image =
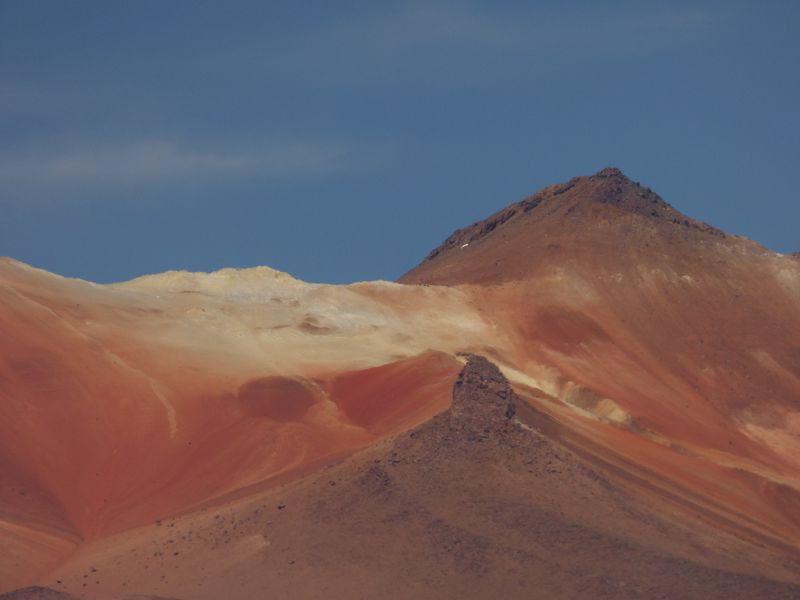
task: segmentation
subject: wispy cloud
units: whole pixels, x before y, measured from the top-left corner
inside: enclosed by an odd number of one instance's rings
[[[258,176],[268,178],[283,178],[317,176],[347,171],[364,165],[366,158],[354,144],[307,141],[276,142],[245,150],[202,149],[168,140],[152,139],[116,144],[83,145],[52,151],[27,152],[20,154],[0,153],[0,184],[7,186],[154,183],[185,178],[203,178],[227,176]]]
[[[675,34],[698,32],[708,28],[713,22],[712,15],[705,9],[681,7],[670,9],[627,11],[600,10],[562,11],[522,10],[509,14],[474,4],[464,3],[413,2],[395,10],[371,18],[331,27],[327,31],[330,40],[340,42],[346,39],[357,41],[370,41],[378,45],[408,48],[421,44],[442,45],[470,44],[479,47],[522,51],[527,54],[550,49],[567,52],[571,49],[614,52],[623,46],[643,50],[641,42],[647,40],[673,45],[677,42]]]
[[[379,13],[326,24],[279,42],[258,42],[218,57],[217,65],[227,68],[235,65],[250,68],[257,64],[265,68],[296,76],[340,81],[350,79],[411,77],[422,78],[445,67],[449,76],[474,73],[476,65],[524,64],[528,62],[556,60],[565,67],[571,60],[646,56],[651,53],[673,50],[708,39],[723,17],[704,8],[680,7],[668,9],[615,12],[606,10],[558,11],[526,10],[510,14],[475,4],[439,2],[411,2]]]

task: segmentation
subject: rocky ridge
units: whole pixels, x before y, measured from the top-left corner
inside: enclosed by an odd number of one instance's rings
[[[452,249],[458,249],[489,236],[507,223],[527,218],[539,218],[566,206],[567,212],[573,212],[581,206],[596,204],[608,205],[617,209],[623,214],[633,214],[667,224],[684,227],[716,237],[726,237],[722,231],[707,224],[688,217],[675,209],[649,188],[644,187],[626,177],[620,169],[609,167],[589,176],[579,176],[562,183],[549,186],[467,227],[456,230],[443,243],[428,254],[425,260],[429,261]]]

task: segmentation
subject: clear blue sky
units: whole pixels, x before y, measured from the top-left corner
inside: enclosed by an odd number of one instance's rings
[[[211,270],[225,266],[269,265],[311,281],[339,282],[400,276],[451,232],[549,184],[616,165],[684,212],[783,252],[800,250],[798,180],[800,168],[800,3],[795,1],[726,2],[381,2],[89,1],[0,0],[0,253],[62,274],[106,282],[169,269]]]

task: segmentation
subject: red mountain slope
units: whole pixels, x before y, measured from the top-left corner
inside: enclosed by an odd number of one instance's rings
[[[800,540],[800,315],[800,271],[795,260],[770,252],[748,240],[727,235],[677,212],[652,192],[631,181],[614,168],[546,189],[454,234],[401,280],[409,284],[448,285],[470,289],[485,313],[512,337],[509,353],[498,358],[532,377],[548,380],[538,386],[565,422],[582,412],[614,426],[581,423],[599,443],[707,500],[731,519],[795,544]]]

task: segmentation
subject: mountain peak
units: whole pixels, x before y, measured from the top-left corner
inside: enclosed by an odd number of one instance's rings
[[[469,262],[471,271],[496,271],[495,266],[519,261],[521,252],[535,259],[532,253],[547,239],[549,248],[615,244],[624,238],[630,247],[648,244],[656,235],[668,239],[695,239],[699,236],[726,237],[723,232],[705,223],[692,219],[675,209],[652,190],[629,178],[617,167],[607,167],[592,175],[575,177],[565,182],[549,186],[469,226],[455,231],[439,246],[430,252],[422,264],[401,278],[401,282],[459,282],[455,273],[463,270],[464,260]],[[430,271],[440,271],[433,280],[421,276],[423,271]],[[491,278],[502,279],[503,273],[495,273]],[[479,248],[483,249],[482,257],[477,254]],[[478,268],[479,261],[487,264]]]
[[[625,179],[630,181],[619,168],[615,167],[606,167],[590,177],[601,178],[620,178]]]
[[[685,217],[676,210],[653,191],[628,178],[619,168],[609,167],[589,176],[579,177],[572,180],[575,196],[579,195],[579,200],[586,203],[597,202],[614,205],[626,212],[634,212],[651,217],[676,216]]]

